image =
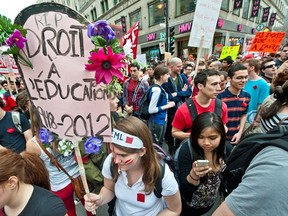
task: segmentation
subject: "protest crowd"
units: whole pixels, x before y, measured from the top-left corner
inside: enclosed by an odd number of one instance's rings
[[[86,215],[94,215],[100,206],[108,205],[108,214],[112,216],[141,215],[155,216],[198,215],[228,216],[237,215],[288,215],[287,199],[288,187],[286,183],[288,178],[287,166],[288,144],[288,44],[284,44],[277,53],[264,53],[266,55],[240,54],[234,59],[230,56],[221,59],[213,57],[207,58],[182,58],[174,56],[168,59],[150,62],[146,65],[141,65],[136,61],[127,63],[128,75],[121,84],[122,91],[105,91],[110,107],[111,142],[105,142],[101,136],[92,136],[79,142],[80,159],[74,151],[72,142],[64,138],[58,139],[57,134],[49,132],[42,120],[49,121],[34,105],[24,79],[20,76],[13,80],[8,76],[0,84],[0,216],[26,216],[30,215],[49,216],[76,216],[75,203],[82,203],[86,210]],[[88,192],[78,194],[78,186],[84,183],[82,168],[85,169]],[[242,150],[242,156],[252,152],[253,148],[244,148],[246,142],[259,148],[245,158],[236,158],[237,153]],[[238,169],[234,169],[234,179],[229,177],[228,171],[233,163],[240,164]],[[90,63],[85,68],[89,70],[97,60],[91,51]],[[95,83],[115,82],[104,75]],[[112,52],[112,45],[106,49]],[[120,60],[115,57],[119,64],[121,68]],[[246,162],[245,168],[240,166]]]

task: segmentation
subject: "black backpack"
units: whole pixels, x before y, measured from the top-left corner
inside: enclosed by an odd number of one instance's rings
[[[221,183],[220,190],[224,195],[225,197],[231,193],[234,189],[238,187],[239,183],[240,183],[245,172],[253,158],[263,149],[268,146],[275,146],[283,149],[288,151],[288,126],[280,125],[265,134],[260,133],[250,134],[245,137],[235,146],[230,155],[227,159],[226,164],[227,166],[223,173],[220,174]]]
[[[165,98],[165,93],[162,88],[158,85],[157,84],[153,84],[153,85],[149,87],[149,88],[142,96],[139,102],[139,114],[140,118],[144,120],[148,120],[149,119],[151,114],[148,111],[151,98],[150,93],[151,93],[151,89],[156,86],[157,88],[158,86],[161,90],[160,96],[158,101],[157,104],[158,107],[163,98],[164,96]]]
[[[184,145],[188,145],[189,151],[192,161],[193,161],[192,147],[191,146],[190,138],[187,138],[181,142],[175,153],[174,158],[174,176],[179,186],[180,184],[179,177],[180,173],[179,160],[179,156],[180,150],[183,146]]]
[[[198,114],[196,107],[193,100],[191,99],[193,98],[190,98],[186,100],[186,104],[189,110],[190,114],[191,117],[193,121],[195,120]],[[222,117],[222,101],[220,99],[216,98],[215,99],[215,106],[214,111],[221,119]]]

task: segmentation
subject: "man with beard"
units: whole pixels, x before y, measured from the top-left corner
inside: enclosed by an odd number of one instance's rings
[[[131,64],[130,65],[130,69],[131,77],[124,82],[123,89],[123,99],[124,111],[125,111],[130,115],[140,118],[139,113],[139,102],[143,94],[148,90],[149,86],[148,82],[145,80],[141,80],[139,76],[139,71],[140,67],[137,63],[133,63]]]
[[[168,109],[167,124],[167,126],[165,136],[169,149],[170,154],[174,154],[175,150],[175,146],[174,139],[171,132],[172,128],[171,124],[173,120],[175,113],[177,109],[185,100],[186,98],[190,97],[192,92],[187,80],[186,76],[182,73],[180,73],[182,69],[182,60],[179,58],[175,57],[170,60],[170,61],[168,66],[170,70],[170,76],[168,80],[168,82],[162,84],[162,86],[166,92],[167,92],[169,101],[174,101],[176,105],[172,108]],[[180,140],[179,143],[180,145]]]

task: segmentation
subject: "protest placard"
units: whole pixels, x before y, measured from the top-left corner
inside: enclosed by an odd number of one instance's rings
[[[278,51],[283,39],[284,39],[285,35],[285,32],[257,32],[255,37],[254,38],[250,47],[249,52],[253,51],[256,52],[268,52],[275,53]]]
[[[201,40],[201,36],[204,35],[204,39],[202,48],[211,48],[211,46],[213,39],[216,26],[217,20],[219,16],[221,3],[222,3],[222,0],[200,0],[202,1],[197,1],[196,8],[194,15],[192,27],[189,40],[188,46],[193,47],[200,47]]]
[[[18,74],[18,69],[16,64],[12,56],[10,55],[1,55],[0,53],[0,74],[7,74],[11,73]]]
[[[111,141],[110,110],[106,90],[95,83],[94,73],[85,71],[84,64],[88,62],[89,52],[95,48],[87,34],[87,27],[88,21],[79,14],[66,6],[54,3],[43,3],[25,8],[15,19],[15,23],[22,25],[27,31],[27,42],[23,50],[33,65],[33,69],[20,64],[17,65],[26,85],[31,100],[39,112],[42,122],[46,128],[59,135],[59,138],[66,138],[72,141],[84,137],[99,135],[103,136],[105,141]]]
[[[227,56],[231,56],[233,60],[235,60],[237,56],[239,51],[240,45],[236,46],[224,46],[222,49],[222,51],[219,59],[221,60],[222,59],[226,58]]]

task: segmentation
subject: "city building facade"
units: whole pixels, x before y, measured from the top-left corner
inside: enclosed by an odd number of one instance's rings
[[[197,0],[168,0],[168,27],[167,27],[164,13],[166,5],[164,0],[54,0],[53,2],[57,2],[68,6],[76,10],[91,22],[103,19],[107,20],[113,24],[120,25],[124,22],[128,30],[135,22],[140,21],[140,26],[137,54],[146,54],[147,61],[154,61],[156,56],[160,60],[165,56],[160,53],[159,45],[165,43],[166,32],[166,28],[172,28],[175,33],[174,38],[175,51],[174,56],[184,58],[191,54],[197,55],[197,47],[188,47],[189,36],[193,23],[193,19],[196,6]],[[268,27],[272,31],[285,31],[285,25],[287,29],[287,14],[288,0],[222,0],[221,9],[217,23],[213,41],[209,54],[217,54],[222,46],[240,45],[240,52],[245,53],[247,47],[257,31],[263,31],[263,27]],[[37,3],[44,2],[52,2],[50,1],[37,0]]]

